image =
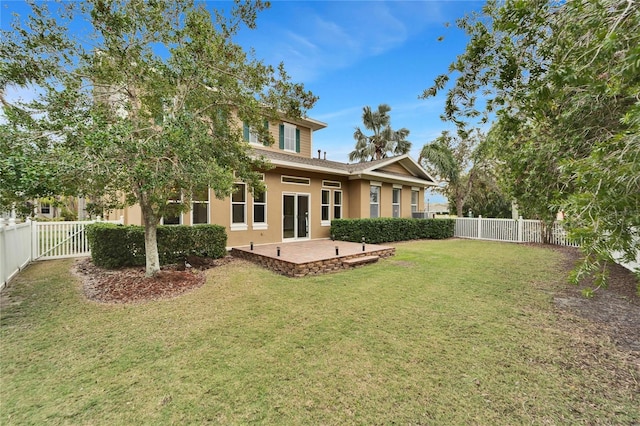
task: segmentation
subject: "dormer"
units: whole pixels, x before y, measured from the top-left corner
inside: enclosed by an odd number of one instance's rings
[[[245,141],[255,146],[263,149],[274,150],[293,155],[297,155],[308,158],[312,158],[312,146],[313,132],[327,127],[327,124],[310,118],[302,118],[298,120],[284,119],[277,123],[264,121],[275,142],[272,146],[265,146],[259,139],[256,133],[252,132],[248,125],[243,122],[243,133]]]

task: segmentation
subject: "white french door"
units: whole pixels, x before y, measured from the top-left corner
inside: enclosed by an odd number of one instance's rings
[[[310,239],[309,205],[310,195],[297,193],[283,193],[283,203],[282,207],[283,211],[283,240],[289,240]]]

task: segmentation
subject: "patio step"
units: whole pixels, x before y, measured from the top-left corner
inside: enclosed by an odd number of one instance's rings
[[[365,264],[374,263],[378,261],[379,260],[379,256],[378,256],[372,255],[374,256],[365,256],[354,258],[346,259],[341,262],[344,264],[350,266],[364,265]]]

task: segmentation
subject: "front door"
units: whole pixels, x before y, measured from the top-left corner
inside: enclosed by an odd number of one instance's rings
[[[309,194],[283,194],[283,240],[305,239],[309,238]]]

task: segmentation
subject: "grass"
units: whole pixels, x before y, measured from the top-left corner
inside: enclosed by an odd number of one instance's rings
[[[556,252],[538,247],[458,240],[402,243],[398,247],[396,256],[373,265],[335,274],[299,279],[285,278],[247,263],[233,263],[210,271],[206,286],[176,299],[129,306],[101,305],[84,301],[78,281],[69,274],[71,261],[49,261],[32,265],[12,282],[12,297],[22,302],[2,310],[0,322],[0,424],[248,424],[574,424],[579,423],[628,424],[640,421],[636,390],[613,385],[609,369],[633,369],[620,363],[613,348],[595,338],[592,346],[607,368],[588,369],[576,367],[584,355],[571,331],[559,326],[551,295],[565,281]]]

